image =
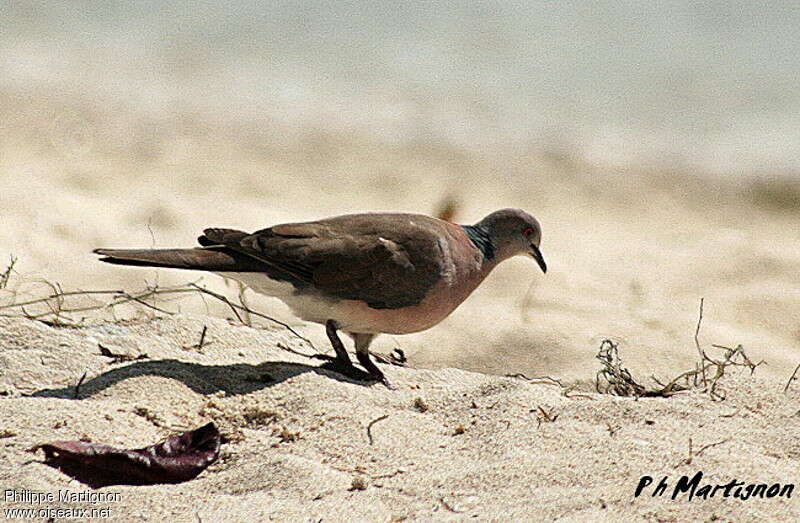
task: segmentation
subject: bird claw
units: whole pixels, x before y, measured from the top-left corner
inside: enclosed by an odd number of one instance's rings
[[[319,366],[322,368],[336,372],[354,380],[361,381],[373,381],[377,378],[349,363],[344,363],[334,357]]]
[[[377,375],[366,372],[349,363],[344,363],[334,357],[323,355],[315,355],[316,358],[328,360],[319,367],[336,372],[356,381],[379,381],[390,390],[396,390],[396,388],[383,374]]]

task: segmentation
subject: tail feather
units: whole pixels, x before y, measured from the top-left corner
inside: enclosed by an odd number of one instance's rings
[[[102,256],[100,261],[118,265],[143,266],[224,272],[264,272],[264,267],[260,262],[248,256],[223,248],[195,248],[191,249],[145,249],[141,250],[125,249],[96,249],[92,252]]]

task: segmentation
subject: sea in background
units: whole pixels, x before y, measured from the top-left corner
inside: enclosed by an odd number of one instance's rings
[[[598,165],[667,165],[700,174],[723,176],[798,176],[800,169],[800,10],[791,2],[709,1],[641,2],[637,1],[317,2],[277,1],[272,2],[58,1],[5,1],[0,9],[0,90],[81,99],[84,107],[114,111],[122,104],[144,117],[157,120],[167,114],[188,113],[229,122],[281,126],[284,139],[309,127],[366,134],[384,142],[435,142],[477,148],[498,144],[531,147]],[[59,124],[76,134],[87,134],[80,120],[93,118],[78,111]]]

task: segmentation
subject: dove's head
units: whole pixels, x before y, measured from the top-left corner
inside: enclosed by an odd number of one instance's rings
[[[541,240],[541,228],[539,222],[532,216],[526,212],[519,209],[503,209],[490,214],[473,226],[476,234],[485,236],[484,241],[490,242],[493,256],[499,261],[515,256],[522,255],[531,256],[537,263],[544,273],[547,267],[539,247]]]

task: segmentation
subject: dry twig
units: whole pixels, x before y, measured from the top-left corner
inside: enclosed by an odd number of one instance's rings
[[[552,411],[548,412],[540,406],[537,407],[539,413],[537,415],[537,427],[541,426],[542,423],[550,423],[554,422],[559,418],[559,414]]]
[[[204,325],[201,334],[200,339],[197,346],[198,350],[202,350],[204,344],[205,338],[207,331],[207,326]]]
[[[205,324],[202,330],[200,336],[199,342],[194,344],[188,345],[183,345],[183,350],[194,350],[198,352],[202,352],[203,347],[207,344],[205,340],[208,328]],[[209,344],[214,342],[208,342]]]
[[[558,386],[564,388],[565,386],[559,379],[548,376],[532,377],[528,377],[522,373],[516,373],[512,374],[506,374],[505,377],[518,378],[523,379],[531,383],[536,384],[542,384]]]
[[[703,300],[701,299],[699,316],[694,338],[700,358],[693,369],[682,373],[665,384],[653,378],[659,387],[647,387],[637,382],[629,371],[624,367],[618,353],[618,344],[610,340],[603,340],[597,356],[603,366],[596,376],[596,388],[598,392],[622,396],[651,397],[668,397],[690,389],[700,389],[714,400],[723,400],[725,396],[718,387],[719,382],[729,367],[746,367],[753,373],[758,366],[765,363],[763,360],[755,363],[750,360],[741,345],[734,348],[718,345],[711,346],[724,351],[721,359],[714,359],[700,346],[699,335],[703,314]],[[713,370],[713,376],[708,376]]]
[[[696,328],[694,336],[694,341],[700,357],[701,362],[706,360],[707,356],[701,347],[699,340],[699,334],[703,317],[703,312],[704,298],[701,297],[700,302],[698,319]],[[707,381],[705,371],[705,367],[702,367],[702,375],[703,385],[707,387]]]
[[[0,274],[0,289],[4,289],[7,285],[14,267],[18,259],[12,255],[10,257],[10,262],[8,266],[2,274]]]
[[[787,392],[791,384],[796,378],[797,373],[800,368],[800,364],[798,364],[795,368],[792,374],[786,384],[783,391],[785,393]]]
[[[372,427],[377,423],[389,417],[389,415],[387,414],[377,418],[369,423],[366,430],[370,446],[371,445],[373,445],[373,437],[371,431]]]
[[[181,286],[161,287],[157,285],[147,285],[143,290],[132,292],[116,289],[64,291],[58,284],[43,280],[35,280],[51,289],[47,296],[16,301],[16,293],[12,293],[11,303],[0,304],[0,311],[18,311],[22,314],[0,313],[0,316],[20,316],[58,327],[80,327],[85,318],[76,318],[76,315],[93,311],[109,311],[116,318],[115,308],[129,304],[140,305],[159,313],[171,316],[175,313],[150,303],[156,297],[173,296],[177,298],[183,295],[190,294],[208,295],[220,301],[229,307],[240,323],[248,324],[253,315],[281,326],[310,346],[315,352],[319,352],[309,339],[301,335],[288,324],[239,304],[233,302],[225,296],[200,286],[194,281]],[[7,283],[3,278],[11,272],[10,267],[0,277],[0,281]],[[73,303],[76,298],[85,298],[83,303]],[[94,299],[89,305],[85,303],[86,298]],[[102,297],[111,298],[106,301],[96,300]],[[25,307],[39,309],[33,313]]]
[[[696,451],[693,451],[693,442],[691,436],[689,439],[688,451],[688,455],[686,459],[681,461],[676,467],[683,464],[688,465],[692,463],[694,457],[700,456],[704,451],[708,449],[728,442],[731,438],[727,438],[723,440],[705,445],[701,447]]]
[[[80,392],[80,388],[86,378],[87,374],[85,371],[77,383],[74,391],[73,398],[74,399],[79,399]]]
[[[618,344],[611,340],[607,339],[602,341],[600,348],[596,357],[601,361],[602,369],[597,373],[596,382],[596,389],[598,393],[610,394],[620,396],[643,396],[647,393],[647,389],[643,386],[636,382],[627,368],[623,367],[621,359],[618,352]]]

